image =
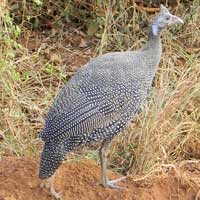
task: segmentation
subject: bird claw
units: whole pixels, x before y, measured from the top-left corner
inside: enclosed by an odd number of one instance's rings
[[[43,189],[47,189],[48,190],[50,195],[52,196],[57,200],[62,200],[61,192],[56,192],[55,189],[50,186],[50,185],[43,182],[43,183],[40,184],[40,187]]]
[[[122,181],[124,181],[126,178],[126,176],[122,177],[121,177],[117,179],[110,181],[109,182],[114,184],[115,183]]]
[[[50,192],[53,197],[57,200],[62,200],[61,192],[57,192],[53,191],[55,192]]]
[[[126,189],[125,187],[122,187],[114,184],[121,181],[123,181],[127,178],[126,177],[122,177],[114,180],[108,181],[103,181],[98,184],[99,186],[99,184],[105,186],[103,187],[108,187],[109,188],[121,190]]]

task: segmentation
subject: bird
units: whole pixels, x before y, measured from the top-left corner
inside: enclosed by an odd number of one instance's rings
[[[184,23],[181,18],[171,14],[165,6],[161,4],[159,13],[155,17],[149,27],[149,32],[147,42],[139,49],[134,51],[116,52],[112,52],[104,54],[92,59],[85,65],[81,67],[69,81],[65,84],[56,97],[47,115],[44,127],[40,133],[40,136],[44,143],[43,149],[41,155],[39,171],[39,178],[43,180],[41,186],[48,189],[51,195],[58,199],[62,198],[60,193],[55,191],[54,184],[55,172],[62,163],[67,153],[73,150],[80,145],[86,145],[97,141],[101,141],[101,146],[99,150],[100,163],[101,167],[101,184],[105,187],[116,189],[122,189],[116,183],[123,180],[126,176],[115,180],[109,180],[107,174],[107,158],[106,154],[109,146],[113,138],[124,130],[131,121],[133,121],[140,108],[142,103],[147,96],[160,62],[162,52],[161,35],[162,31],[173,24]]]

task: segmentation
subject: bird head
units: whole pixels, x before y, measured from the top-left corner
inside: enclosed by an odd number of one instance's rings
[[[171,14],[167,8],[161,4],[160,7],[160,11],[156,17],[154,19],[152,23],[152,32],[154,36],[159,35],[161,31],[167,27],[172,25],[175,24],[182,23],[182,24],[184,23],[182,19],[176,16]]]

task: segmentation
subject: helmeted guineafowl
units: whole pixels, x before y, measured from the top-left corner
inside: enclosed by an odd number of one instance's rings
[[[102,145],[99,152],[102,172],[102,183],[105,187],[120,188],[115,183],[120,180],[109,181],[106,172],[106,151],[112,138],[126,128],[128,123],[133,120],[142,102],[147,95],[148,89],[151,85],[160,61],[162,50],[160,35],[161,31],[169,25],[184,22],[178,17],[173,15],[161,4],[159,13],[155,18],[150,26],[148,41],[141,49],[134,51],[107,53],[92,60],[78,71],[62,89],[56,98],[48,114],[46,121],[45,126],[40,135],[45,144],[42,152],[39,175],[41,179],[53,178],[53,175],[62,162],[67,152],[72,150],[82,144],[87,144],[96,141],[103,140]],[[51,180],[49,188],[52,195],[58,199],[61,197],[55,191]]]

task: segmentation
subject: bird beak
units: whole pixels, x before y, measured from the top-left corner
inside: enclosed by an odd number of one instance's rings
[[[184,23],[182,19],[174,15],[172,15],[171,22],[171,24],[176,24],[180,23],[183,24]]]

